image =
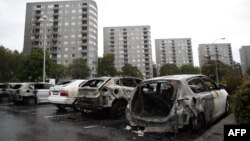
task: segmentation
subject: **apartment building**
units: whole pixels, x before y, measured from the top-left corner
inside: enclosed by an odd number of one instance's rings
[[[242,71],[243,75],[246,76],[247,74],[247,69],[249,69],[250,67],[250,55],[249,57],[250,53],[250,46],[243,46],[239,49],[240,55],[240,56]]]
[[[193,60],[192,47],[191,38],[173,38],[169,39],[155,39],[155,45],[156,59],[156,63],[158,68],[165,64],[171,63],[169,64],[174,64],[178,67],[180,67],[185,64],[189,64],[193,65]]]
[[[113,53],[115,58],[115,65],[116,69],[120,71],[123,66],[127,63],[137,67],[141,71],[145,78],[150,78],[153,76],[152,63],[151,37],[150,26],[122,26],[120,27],[104,27],[104,54],[107,53]]]
[[[214,44],[199,44],[198,52],[199,56],[199,60],[200,66],[203,66],[206,61],[208,58],[212,60],[218,60],[224,63],[225,64],[232,66],[233,64],[233,59],[231,45],[230,43],[218,43]]]
[[[41,2],[27,3],[26,10],[25,28],[24,41],[23,53],[28,54],[34,49],[39,48],[43,48],[45,42],[46,49],[50,54],[51,58],[57,63],[67,65],[77,58],[82,58],[86,59],[87,63],[91,69],[91,75],[94,76],[96,75],[98,62],[98,29],[97,25],[98,15],[98,11],[96,3],[92,0],[78,0],[74,1],[63,1],[45,2]]]

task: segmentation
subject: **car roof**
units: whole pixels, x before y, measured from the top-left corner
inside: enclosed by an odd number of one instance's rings
[[[107,76],[102,76],[104,77],[97,77],[89,79],[89,80],[98,79],[111,79],[109,78],[114,79],[127,78],[129,78],[140,79],[140,78],[129,76],[115,76],[111,77]]]
[[[150,81],[155,80],[164,79],[179,80],[185,80],[195,77],[200,77],[205,75],[199,74],[182,74],[180,75],[170,75],[166,76],[156,77],[151,79],[147,79],[146,81]]]

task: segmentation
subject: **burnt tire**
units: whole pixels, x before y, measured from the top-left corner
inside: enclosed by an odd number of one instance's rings
[[[35,98],[31,97],[26,99],[26,104],[31,105],[36,105],[36,103],[37,103]]]
[[[65,105],[57,104],[56,107],[60,110],[65,110],[66,106]]]
[[[72,109],[73,107],[74,111],[79,112],[80,111],[80,107],[74,104],[73,103]]]
[[[206,120],[204,115],[203,114],[199,114],[197,117],[197,120],[195,129],[197,134],[200,135],[205,132],[206,126]]]
[[[124,115],[127,104],[127,101],[123,100],[116,100],[118,101],[114,101],[114,103],[113,103],[111,108],[110,111],[110,117],[113,118],[117,118],[123,115]]]
[[[230,112],[230,103],[228,98],[227,98],[225,107],[225,111],[224,116],[227,116]]]

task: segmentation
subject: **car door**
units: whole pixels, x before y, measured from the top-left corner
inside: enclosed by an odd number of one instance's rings
[[[202,76],[202,78],[204,82],[206,86],[207,84],[207,86],[211,92],[213,96],[214,102],[214,108],[212,118],[214,119],[218,117],[223,114],[225,110],[226,98],[222,91],[220,89],[216,84],[216,83],[209,78],[204,76],[203,78]]]
[[[137,85],[134,79],[130,78],[121,78],[120,81],[121,84],[120,85],[123,92],[127,98],[131,98],[130,97],[132,93],[132,92],[136,86]]]
[[[188,81],[188,85],[190,89],[194,92],[195,96],[195,101],[196,107],[200,108],[197,110],[201,110],[201,113],[203,109],[203,111],[208,122],[209,121],[210,121],[212,117],[214,106],[214,102],[213,97],[207,86],[206,86],[202,80],[202,79],[195,77],[197,78],[193,78],[189,80]]]

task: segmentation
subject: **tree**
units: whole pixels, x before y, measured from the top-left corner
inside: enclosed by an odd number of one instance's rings
[[[20,63],[22,60],[22,55],[17,51],[12,51],[8,49],[3,46],[0,46],[0,82],[7,82],[12,81],[12,79],[16,73],[17,73],[21,63]]]
[[[61,64],[57,64],[56,62],[52,61],[50,63],[50,68],[48,72],[47,71],[47,75],[51,78],[53,78],[57,80],[61,78],[63,78],[67,76],[66,71],[67,71],[67,67]]]
[[[234,95],[232,99],[234,103],[234,112],[236,120],[238,123],[243,124],[250,123],[250,91],[250,81],[247,81],[243,83],[240,88],[237,92],[236,95]]]
[[[156,64],[153,64],[153,77],[157,77],[157,68]]]
[[[249,68],[248,67],[246,71],[247,75],[250,75],[250,67]]]
[[[216,80],[216,64],[217,62],[217,68],[219,81],[221,81],[225,75],[230,74],[234,71],[231,66],[225,64],[220,61],[216,60],[218,61],[216,62],[214,60],[210,60],[206,62],[201,69],[202,74],[204,74],[208,76],[214,80],[215,82]]]
[[[73,61],[68,67],[68,72],[69,76],[73,79],[85,79],[89,77],[90,75],[90,71],[91,71],[88,65],[87,64],[85,59],[81,58],[77,59],[73,60]]]
[[[23,61],[21,62],[21,66],[18,73],[17,74],[17,79],[18,77],[20,81],[42,81],[43,71],[43,53],[42,49],[34,49],[29,55],[25,56],[24,57]],[[50,59],[48,54],[46,52],[46,68],[45,66],[46,72],[49,72],[50,66],[52,60]]]
[[[113,76],[117,75],[117,71],[114,65],[114,55],[112,53],[108,53],[104,55],[103,58],[99,58],[98,61],[98,76]]]
[[[200,73],[200,69],[197,67],[192,66],[194,65],[189,64],[185,64],[181,66],[180,69],[181,73],[184,74],[199,74]]]
[[[139,69],[135,66],[133,66],[130,64],[125,64],[122,68],[122,73],[121,71],[122,75],[132,76],[137,77],[143,79],[143,76]]]
[[[226,90],[227,90],[229,94],[234,94],[235,92],[242,83],[242,77],[238,69],[236,69],[219,61],[217,61],[217,66],[219,82],[227,85]],[[208,76],[215,81],[216,81],[216,77],[215,73],[216,68],[215,61],[210,60],[206,62],[202,68],[202,74],[204,74]]]
[[[174,64],[163,64],[165,65],[161,66],[160,71],[160,76],[170,75],[179,74],[180,72],[179,68]]]

